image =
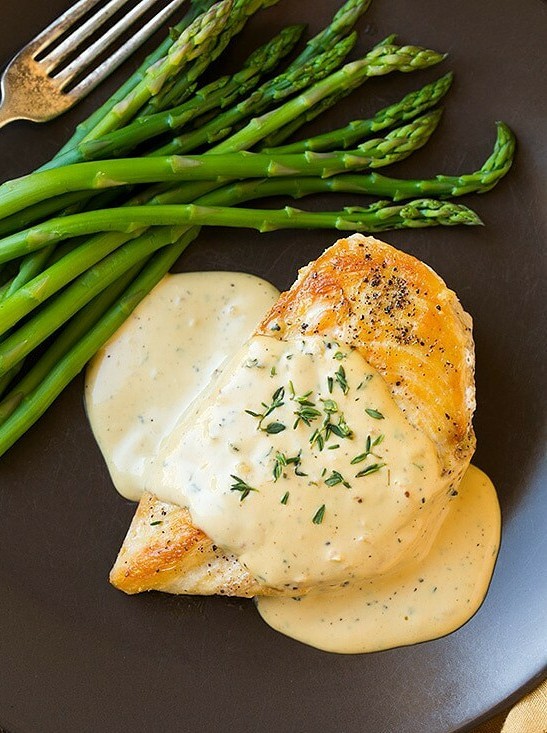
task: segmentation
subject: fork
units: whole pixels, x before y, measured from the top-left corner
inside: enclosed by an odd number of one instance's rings
[[[102,0],[80,0],[32,40],[10,61],[1,78],[0,128],[13,120],[24,119],[40,122],[51,120],[66,111],[88,94],[138,48],[150,35],[156,31],[185,0],[171,0],[121,46],[102,62],[97,64],[98,57],[141,16],[155,4],[158,0],[142,0],[120,20],[113,25],[87,47],[81,48],[84,41],[101,28],[103,24],[125,5],[129,0],[111,0],[84,21],[64,39],[55,46],[56,41]],[[79,55],[65,63],[76,51]],[[71,86],[76,78],[78,83]]]

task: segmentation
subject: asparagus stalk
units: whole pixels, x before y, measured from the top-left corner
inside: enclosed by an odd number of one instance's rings
[[[348,0],[336,13],[328,27],[309,40],[305,48],[293,62],[288,70],[290,70],[307,63],[318,54],[330,49],[352,30],[359,17],[369,8],[372,0]]]
[[[308,212],[288,207],[280,210],[231,208],[244,189],[226,187],[215,192],[211,197],[215,201],[220,201],[220,205],[181,204],[132,206],[87,212],[52,220],[23,233],[17,245],[10,248],[11,256],[20,256],[26,252],[39,250],[45,243],[58,242],[74,237],[102,232],[115,232],[130,233],[152,227],[190,225],[253,228],[263,232],[293,226],[297,228],[354,228],[361,232],[371,226],[373,231],[379,231],[376,223],[382,223],[382,230],[388,228],[383,223],[392,224],[391,217],[402,212],[402,221],[406,215],[405,205],[395,206],[383,200],[379,207],[346,207],[340,212]],[[442,207],[438,205],[434,210],[444,220],[440,223],[478,223],[476,219],[458,220],[453,216],[469,210],[458,205]],[[44,284],[41,280],[33,289],[33,297],[36,297],[36,290],[43,292]],[[11,309],[0,309],[2,320],[7,320]],[[431,199],[421,199],[430,209]],[[47,294],[51,286],[52,277],[50,272]],[[18,298],[13,303],[22,301]]]
[[[164,110],[182,102],[192,93],[193,82],[200,77],[212,62],[221,55],[233,37],[241,31],[250,17],[262,8],[266,8],[277,3],[279,0],[233,0],[233,6],[224,28],[216,43],[209,53],[200,55],[188,73],[176,76],[162,88],[159,94],[152,97],[142,114],[149,114]]]
[[[426,199],[420,199],[401,205],[383,201],[364,207],[348,207],[336,212],[308,212],[288,207],[281,210],[242,209],[230,207],[204,207],[193,205],[169,207],[144,207],[140,215],[144,221],[149,213],[151,221],[155,215],[159,222],[173,224],[169,238],[176,240],[184,232],[179,227],[189,224],[201,224],[255,228],[262,232],[283,228],[334,228],[340,230],[375,232],[401,228],[464,224],[473,225],[482,223],[476,214],[463,205]],[[122,247],[90,269],[33,317],[0,343],[0,376],[8,372],[75,313],[138,262],[166,244],[165,226],[160,236],[147,234]],[[34,299],[42,299],[42,294],[34,291]]]
[[[219,205],[236,205],[246,201],[275,196],[287,195],[297,199],[308,195],[322,193],[348,193],[388,197],[395,201],[424,196],[433,196],[444,199],[475,193],[484,193],[490,190],[508,173],[513,161],[515,146],[515,140],[512,132],[504,123],[498,122],[496,139],[493,151],[482,167],[473,173],[454,175],[440,174],[431,179],[401,179],[385,176],[375,172],[367,174],[346,174],[333,176],[329,178],[309,177],[298,177],[271,179],[255,179],[232,182],[200,197],[199,202],[202,206]],[[176,191],[172,190],[171,199],[175,198]]]
[[[140,116],[132,123],[96,139],[82,141],[78,146],[55,159],[55,168],[66,165],[87,160],[119,157],[134,149],[140,144],[166,132],[179,130],[199,115],[217,108],[224,108],[233,102],[236,98],[249,92],[259,81],[260,77],[268,73],[284,57],[294,48],[304,29],[304,25],[296,25],[285,28],[269,42],[252,53],[243,65],[242,69],[230,77],[226,76],[211,83],[198,90],[191,99],[177,107],[145,117]]]
[[[249,149],[266,137],[338,90],[342,89],[348,93],[356,89],[371,77],[384,75],[396,71],[405,73],[431,66],[440,62],[445,56],[432,50],[413,46],[403,46],[386,45],[376,47],[361,59],[347,64],[339,70],[305,90],[298,96],[275,109],[251,120],[243,129],[231,136],[225,147],[223,143],[216,146],[215,152],[224,152],[229,149]]]
[[[367,136],[391,127],[401,121],[408,121],[437,105],[450,88],[454,75],[450,72],[438,79],[406,95],[399,101],[380,110],[370,119],[352,121],[342,128],[282,146],[276,146],[279,139],[283,139],[292,134],[301,126],[315,117],[322,109],[317,109],[318,105],[269,137],[261,149],[265,153],[293,153],[311,150],[318,152],[337,149],[346,149],[354,145]]]
[[[221,181],[226,178],[283,177],[298,175],[316,175],[328,177],[342,172],[382,166],[403,158],[426,142],[438,123],[439,113],[434,111],[392,131],[385,137],[367,141],[354,150],[329,153],[316,153],[308,151],[299,154],[273,156],[243,151],[225,154],[140,158],[81,163],[59,169],[39,172],[7,183],[0,187],[0,216],[10,215],[43,199],[78,190],[98,190],[132,184],[159,182],[194,181]],[[5,260],[0,254],[0,262]]]
[[[309,86],[312,80],[317,81],[326,77],[341,64],[356,42],[356,34],[351,34],[331,49],[319,55],[306,64],[289,72],[285,72],[264,84],[252,93],[249,97],[193,131],[174,138],[171,142],[154,151],[152,155],[161,155],[178,154],[194,150],[205,144],[210,144],[229,134],[236,124],[254,114],[258,114],[269,106]]]
[[[229,16],[233,0],[222,0],[213,5],[210,9],[198,17],[178,36],[169,49],[166,55],[148,67],[143,79],[120,101],[104,114],[102,118],[86,136],[85,139],[93,139],[121,126],[133,117],[144,104],[153,96],[158,94],[165,83],[172,77],[188,66],[190,62],[201,54],[206,55],[211,51]]]
[[[184,17],[171,31],[167,38],[151,53],[145,59],[137,69],[108,100],[77,126],[74,133],[56,155],[60,155],[76,146],[80,141],[86,137],[113,107],[124,99],[144,78],[147,70],[160,59],[167,54],[175,39],[200,15],[210,8],[215,0],[191,0],[190,8]]]

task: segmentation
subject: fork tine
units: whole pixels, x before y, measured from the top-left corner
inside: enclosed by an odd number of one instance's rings
[[[81,0],[60,16],[42,31],[26,46],[26,50],[30,51],[35,55],[46,48],[59,37],[78,20],[96,5],[101,0]]]
[[[172,0],[155,16],[150,20],[123,45],[101,64],[93,70],[72,89],[67,93],[71,96],[82,97],[92,90],[122,63],[159,28],[178,7],[187,0]],[[127,29],[127,16],[124,23],[124,30]],[[70,80],[65,80],[63,86],[67,85]]]
[[[52,72],[55,68],[87,38],[99,28],[107,20],[119,10],[128,0],[111,0],[108,4],[99,10],[84,23],[72,33],[60,44],[43,58],[40,61],[48,73]]]

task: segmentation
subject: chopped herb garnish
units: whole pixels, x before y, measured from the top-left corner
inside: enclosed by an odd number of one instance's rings
[[[337,424],[330,423],[326,426],[328,431],[333,433],[338,437],[343,438],[347,438],[351,437],[353,433],[351,429],[347,424],[345,420],[343,413],[339,418],[339,420]]]
[[[346,355],[340,351],[337,351],[333,356],[334,359],[339,360],[346,358]]]
[[[296,428],[301,421],[305,423],[308,426],[321,415],[321,411],[316,408],[314,404],[306,400],[305,399],[306,404],[301,403],[300,409],[296,410],[294,413],[297,417],[292,428]]]
[[[283,496],[281,499],[280,503],[286,505],[289,497],[289,492],[287,491]]]
[[[275,365],[271,367],[270,374],[272,377],[276,375],[277,373]]]
[[[347,488],[351,488],[351,486],[343,477],[338,471],[333,470],[330,476],[326,479],[324,483],[329,486],[334,486],[341,483],[343,485]]]
[[[384,415],[377,410],[375,409],[370,408],[366,408],[365,410],[367,414],[371,417],[375,419],[384,419]]]
[[[322,404],[323,402],[323,407],[324,411],[330,414],[337,413],[338,409],[337,403],[333,400],[329,399],[321,399]]]
[[[333,389],[334,382],[333,377],[329,376],[328,378],[327,376],[327,384],[329,393],[332,393]]]
[[[364,469],[357,473],[355,477],[362,477],[370,475],[377,472],[387,464],[384,463],[376,463],[368,466],[364,468]]]
[[[157,521],[150,522],[150,526],[155,526],[161,524],[162,524],[162,520],[155,520]]]
[[[314,524],[322,524],[325,513],[325,504],[322,504],[316,512],[312,520]]]
[[[335,376],[336,381],[342,390],[344,395],[349,391],[349,387],[346,378],[346,374],[344,369],[341,365],[337,371],[334,376]]]
[[[366,440],[364,452],[356,456],[351,460],[351,465],[356,464],[361,462],[365,460],[370,454],[374,455],[372,452],[372,447],[380,444],[384,440],[384,435],[382,434],[373,441],[370,435],[368,435]]]
[[[310,443],[312,446],[317,443],[319,450],[322,451],[324,447],[324,438],[320,429],[316,429],[310,438]]]
[[[287,427],[283,424],[279,422],[272,422],[267,425],[265,429],[265,432],[269,434],[276,434],[281,432],[285,430],[286,428]]]
[[[250,492],[258,492],[258,489],[254,488],[250,486],[240,478],[234,475],[230,475],[235,482],[230,488],[231,491],[237,491],[241,492],[240,501],[242,501],[248,496]]]
[[[336,444],[328,446],[328,450],[332,450],[340,448],[340,444]]]
[[[284,396],[285,392],[284,387],[280,387],[273,393],[271,402],[268,406],[265,402],[261,403],[265,410],[262,414],[254,411],[246,409],[245,412],[251,416],[259,419],[257,429],[262,429],[262,423],[266,417],[272,413],[276,409],[280,407],[284,404]]]
[[[299,472],[298,468],[300,464],[301,456],[301,451],[296,455],[288,458],[284,453],[276,452],[273,473],[275,482],[282,475],[283,467],[293,464],[294,466],[295,474],[301,476],[306,476],[306,474]]]

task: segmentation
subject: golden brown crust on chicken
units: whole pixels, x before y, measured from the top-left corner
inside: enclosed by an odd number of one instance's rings
[[[179,594],[222,594],[246,597],[252,597],[263,592],[258,584],[240,564],[235,556],[223,553],[203,532],[192,525],[190,515],[187,509],[162,502],[151,494],[145,493],[141,499],[115,564],[109,577],[112,584],[130,594],[152,589]]]
[[[287,340],[302,334],[320,334],[356,348],[368,362],[382,374],[396,401],[411,423],[434,441],[444,470],[457,482],[467,467],[474,449],[474,436],[471,421],[474,408],[474,357],[470,318],[463,310],[456,296],[432,270],[417,259],[371,237],[353,236],[339,240],[314,262],[303,268],[291,289],[283,293],[256,332]],[[234,556],[225,556],[202,531],[192,526],[188,511],[159,501],[149,493],[142,498],[110,577],[112,584],[128,593],[154,589],[177,593],[238,595],[246,597],[273,592],[255,582]]]
[[[475,444],[471,420],[475,406],[474,389],[474,352],[470,316],[464,312],[454,292],[448,289],[442,279],[427,266],[415,258],[371,237],[354,235],[337,242],[315,261],[300,270],[298,279],[288,292],[283,293],[258,328],[258,332],[289,340],[298,335],[319,334],[356,348],[368,362],[382,374],[396,402],[411,423],[436,443],[444,469],[460,473],[470,460]]]

